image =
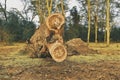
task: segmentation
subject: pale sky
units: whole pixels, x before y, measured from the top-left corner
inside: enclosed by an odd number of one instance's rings
[[[10,10],[12,8],[16,8],[21,11],[23,8],[23,6],[20,0],[7,0],[7,10]],[[4,0],[0,0],[0,3],[4,4]]]
[[[12,8],[16,8],[20,11],[24,10],[23,9],[23,5],[21,1],[22,0],[7,0],[7,9],[8,11],[12,9]],[[73,6],[77,6],[78,11],[79,10],[77,1],[75,0],[71,0],[67,3],[70,4],[67,6],[71,9]],[[38,25],[39,25],[38,20],[39,22],[38,17],[37,15],[36,18],[35,17],[34,22]],[[1,2],[3,6],[4,4],[4,0],[0,0],[0,4]],[[69,15],[69,13],[66,14]]]
[[[22,0],[7,0],[7,10],[10,10],[12,8],[17,8],[18,10],[22,10],[23,9],[23,5],[21,1]],[[70,10],[73,6],[77,6],[77,9],[79,9],[78,6],[78,4],[76,0],[70,0],[69,4],[71,4],[69,6]],[[0,0],[0,3],[4,4],[4,0]]]
[[[23,10],[23,5],[21,1],[22,0],[7,0],[7,9],[8,11],[12,9],[12,8],[16,8],[20,11]],[[71,0],[67,3],[70,5],[68,5],[70,9],[74,6],[77,6],[77,10],[81,10],[79,9],[79,5],[76,0]],[[4,4],[4,0],[0,0],[0,4],[1,2],[3,6]],[[36,15],[36,19],[35,22],[38,22],[38,17]],[[119,18],[114,19],[117,21],[118,19]],[[69,13],[66,14],[69,15]],[[118,24],[118,23],[117,22],[117,24]],[[120,23],[119,24],[120,26]]]

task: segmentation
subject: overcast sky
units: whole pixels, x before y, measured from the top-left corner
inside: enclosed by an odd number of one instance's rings
[[[23,5],[21,1],[22,0],[7,0],[7,10],[10,10],[12,8],[17,8],[18,10],[22,10],[23,9]],[[78,6],[78,4],[76,0],[70,0],[69,5],[70,3],[69,8],[72,8],[73,6]],[[0,0],[0,3],[4,4],[4,0]],[[79,7],[77,7],[77,8],[78,8]]]
[[[12,8],[17,8],[18,10],[22,10],[23,8],[23,6],[20,0],[7,0],[7,10],[10,10]],[[4,4],[4,0],[0,0],[0,3]]]
[[[12,8],[16,8],[20,11],[23,10],[23,5],[21,1],[22,0],[7,0],[7,9],[8,11],[12,9]],[[74,6],[77,6],[78,11],[79,9],[78,5],[79,7],[79,5],[76,0],[69,0],[71,1],[67,3],[70,5],[68,5],[70,9]],[[0,0],[0,4],[1,2],[3,6],[4,4],[4,0]],[[119,21],[117,17],[115,20],[116,22]],[[37,22],[38,21],[36,17],[36,21],[34,22]],[[119,24],[120,26],[120,23],[116,23]],[[69,16],[69,13],[68,14]]]
[[[11,10],[12,8],[16,8],[20,11],[24,10],[23,9],[23,5],[21,1],[22,0],[7,0],[7,11]],[[69,5],[68,5],[70,9],[74,6],[77,6],[78,11],[79,9],[78,4],[76,0],[70,0],[69,4],[68,2]],[[36,16],[36,19],[35,17],[34,21],[36,24],[39,20],[38,21],[38,16]],[[4,0],[0,0],[0,4],[1,2],[3,6],[4,4]],[[66,14],[69,15],[69,14],[70,13]],[[38,22],[38,24],[39,24],[39,23]]]

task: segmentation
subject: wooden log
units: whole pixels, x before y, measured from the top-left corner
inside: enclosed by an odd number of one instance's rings
[[[62,28],[65,21],[64,16],[63,16],[59,13],[55,13],[49,16],[48,17],[46,20],[46,24],[49,30],[52,30],[56,32],[60,30],[62,29],[60,28]]]
[[[54,42],[56,43],[49,44],[49,47],[48,45],[49,52],[53,59],[54,60],[57,62],[61,62],[65,60],[67,56],[67,51],[65,47],[62,43],[58,42]]]
[[[51,15],[47,18],[46,23],[46,24],[49,30],[54,32],[54,34],[52,38],[54,38],[51,40],[56,40],[52,43],[48,43],[47,45],[47,49],[48,47],[49,52],[53,59],[54,60],[57,62],[61,62],[66,59],[67,55],[67,51],[64,45],[63,44],[63,25],[65,21],[64,17],[59,13],[56,13]]]
[[[39,27],[31,38],[30,41],[31,45],[30,46],[33,54],[35,55],[39,54],[40,56],[42,53],[46,54],[44,53],[49,52],[53,59],[57,62],[61,62],[66,59],[67,54],[67,50],[65,48],[63,44],[63,25],[65,21],[63,16],[61,15],[63,14],[57,13],[53,14],[52,13],[40,27]]]
[[[30,40],[31,43],[29,47],[31,52],[31,53],[30,57],[34,57],[35,54],[35,57],[41,57],[42,52],[43,53],[46,53],[47,52],[46,43],[47,45],[46,38],[48,35],[49,37],[49,33],[50,34],[48,29],[45,23],[43,24],[37,29],[33,35]]]

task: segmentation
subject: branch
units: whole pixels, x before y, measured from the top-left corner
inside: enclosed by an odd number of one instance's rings
[[[4,14],[5,20],[7,21],[6,9],[6,1],[8,0],[5,0],[5,7],[4,9],[1,3],[0,2],[0,6],[2,10],[2,11]]]

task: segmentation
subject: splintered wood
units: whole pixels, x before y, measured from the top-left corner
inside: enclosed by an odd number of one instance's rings
[[[67,51],[65,47],[64,48],[63,39],[63,29],[64,29],[63,25],[65,21],[64,17],[59,13],[54,13],[56,14],[53,14],[49,16],[48,17],[44,23],[45,24],[43,24],[39,27],[31,38],[30,41],[31,45],[30,43],[29,48],[30,49],[32,53],[31,56],[34,57],[32,56],[37,57],[41,57],[42,54],[50,54],[54,61],[55,60],[57,62],[61,62],[65,60],[67,56]]]

